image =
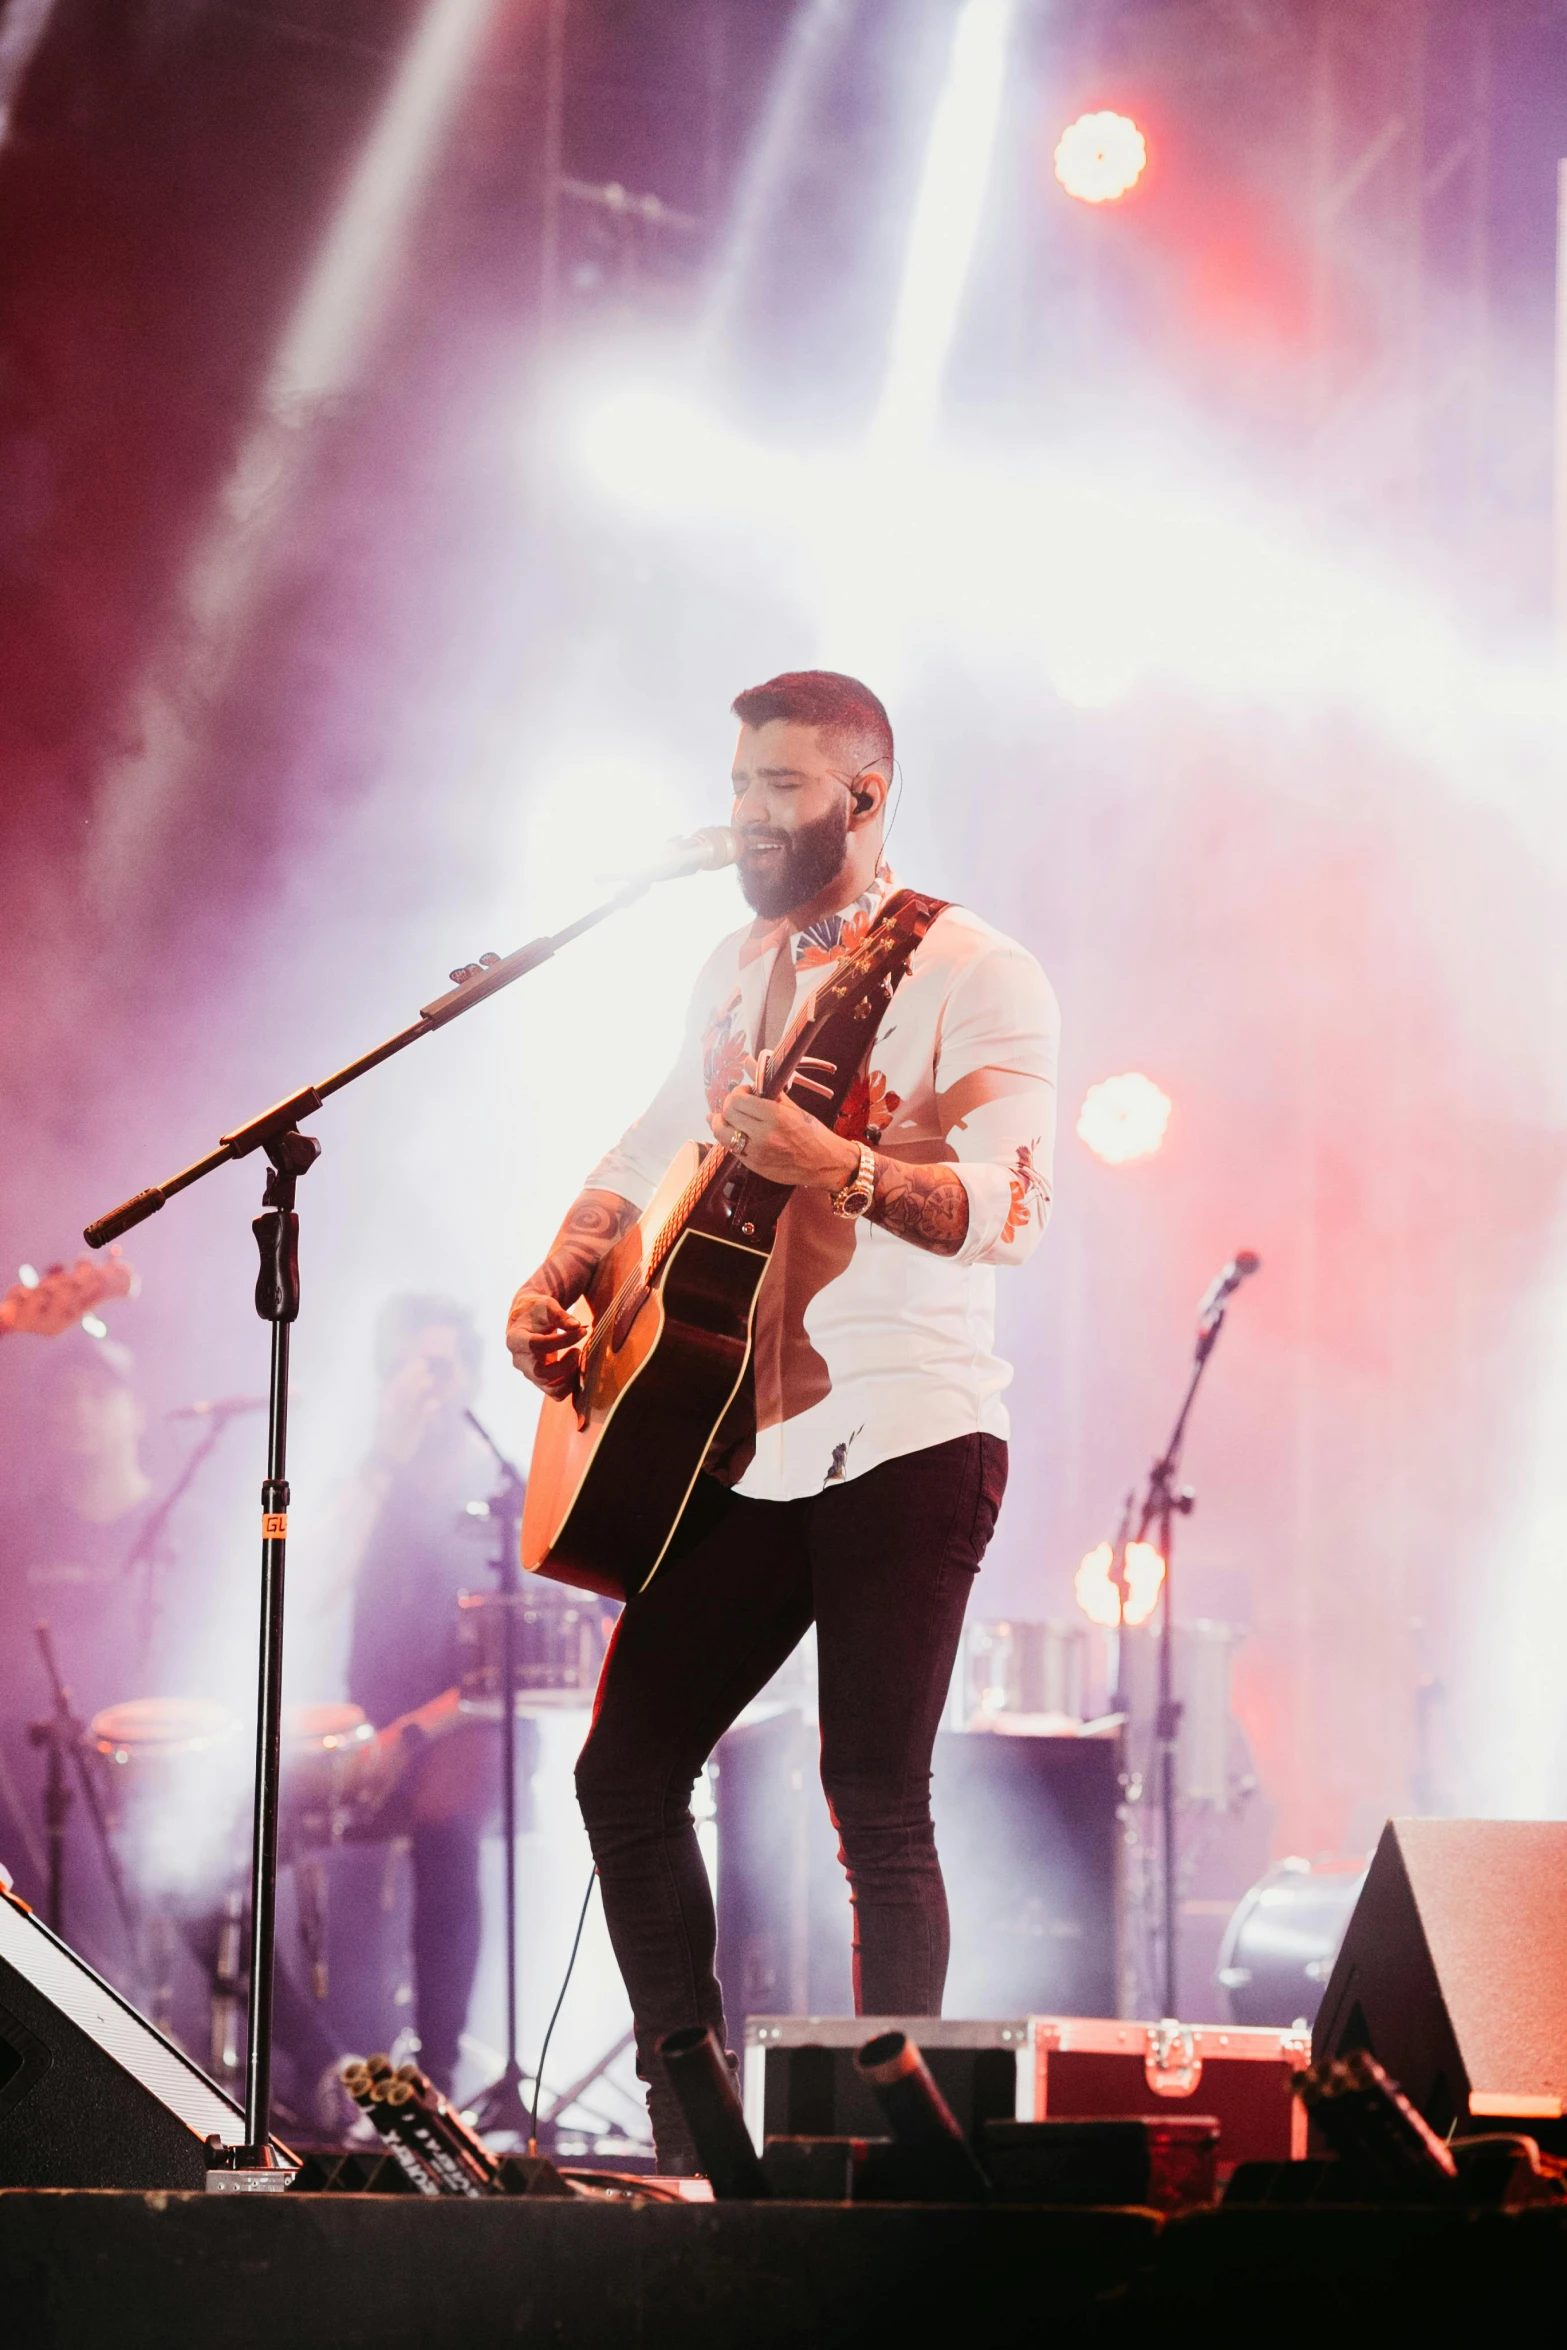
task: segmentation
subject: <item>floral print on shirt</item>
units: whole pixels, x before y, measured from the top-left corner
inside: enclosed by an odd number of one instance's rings
[[[1039,1146],[1037,1137],[1030,1143],[1019,1143],[1010,1171],[1011,1204],[1000,1237],[1001,1244],[1010,1242],[1020,1228],[1032,1222],[1031,1202],[1042,1201],[1047,1197],[1045,1183],[1033,1164],[1033,1153]]]
[[[845,1138],[877,1146],[901,1103],[901,1096],[888,1090],[884,1074],[874,1070],[862,1070],[854,1078],[836,1122],[835,1131]]]
[[[819,919],[795,935],[793,952],[797,969],[807,970],[831,964],[858,948],[878,914],[892,877],[886,862],[881,863],[870,887],[847,908]]]
[[[737,1034],[735,1026],[740,1012],[741,996],[737,990],[724,1009],[709,1023],[703,1038],[703,1084],[710,1110],[717,1114],[728,1095],[745,1077],[746,1039],[743,1031]]]

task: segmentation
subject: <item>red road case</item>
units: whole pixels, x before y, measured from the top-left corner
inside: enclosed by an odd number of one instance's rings
[[[1033,2119],[1198,2114],[1214,2116],[1222,2127],[1217,2156],[1222,2175],[1242,2161],[1299,2159],[1306,2154],[1307,2116],[1292,2088],[1292,2073],[1310,2064],[1310,2036],[1276,2028],[1201,2026],[1060,2016],[1029,2018],[1033,2078],[1031,2100],[1020,2094],[1020,2110],[1031,2104]]]

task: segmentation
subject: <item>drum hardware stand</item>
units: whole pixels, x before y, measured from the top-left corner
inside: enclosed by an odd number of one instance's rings
[[[517,2025],[518,1979],[516,1852],[517,1829],[515,1688],[516,1602],[520,1600],[520,1531],[526,1481],[470,1408],[463,1416],[493,1456],[501,1479],[498,1491],[488,1499],[489,1515],[498,1528],[493,1566],[501,1608],[501,1756],[505,1902],[505,2058],[501,2074],[467,2104],[478,2131],[520,2134],[525,2114],[524,2077],[518,2059]]]
[[[144,1679],[148,1671],[157,1624],[162,1611],[160,1575],[168,1556],[163,1539],[170,1516],[228,1427],[233,1411],[220,1404],[213,1406],[211,1419],[164,1497],[144,1520],[121,1567],[121,1576],[127,1579],[141,1569],[145,1575],[140,1628],[140,1672]]]
[[[231,1886],[225,1894],[209,1987],[210,2053],[213,2076],[224,2086],[237,2081],[240,2070],[239,2018],[244,1934],[245,1896],[239,1886]]]
[[[270,2136],[272,2000],[284,1585],[288,1498],[286,1472],[288,1333],[299,1308],[295,1184],[321,1151],[319,1140],[298,1133],[298,1123],[330,1098],[418,1040],[429,1036],[552,958],[563,947],[643,896],[654,883],[721,863],[715,840],[680,843],[662,862],[630,878],[616,894],[554,934],[540,937],[503,958],[489,953],[451,973],[452,988],[421,1008],[417,1019],[318,1083],[300,1089],[221,1137],[215,1148],[160,1183],[144,1189],[84,1228],[87,1246],[98,1249],[162,1209],[170,1199],[231,1162],[262,1148],[273,1165],[254,1230],[263,1261],[256,1289],[256,1312],[272,1325],[267,1472],[262,1488],[262,1565],[258,1678],[257,1755],[252,1846],[251,1941],[246,2078],[246,2143],[227,2152],[227,2167],[262,2170],[277,2167]]]
[[[576,2105],[594,2083],[604,2077],[621,2055],[633,2045],[635,2036],[634,2027],[630,2027],[598,2058],[590,2069],[553,2098],[547,2110],[540,2116],[539,2139],[541,2147],[554,2152],[558,2117]]]
[[[139,1967],[141,1953],[138,1923],[112,1844],[99,1793],[87,1758],[87,1727],[73,1712],[69,1690],[61,1679],[49,1624],[43,1621],[34,1625],[34,1634],[52,1690],[52,1713],[29,1726],[30,1743],[49,1752],[43,1810],[49,1871],[45,1918],[51,1930],[64,1940],[66,1830],[74,1799],[67,1775],[67,1758],[74,1766],[114,1898],[130,1947]]]
[[[1227,1298],[1258,1265],[1256,1256],[1241,1252],[1213,1285],[1201,1305],[1191,1375],[1169,1442],[1150,1470],[1135,1539],[1145,1543],[1157,1521],[1159,1553],[1164,1562],[1155,1737],[1159,1764],[1162,2015],[1170,2019],[1178,2015],[1176,1930],[1178,1907],[1177,1817],[1177,1749],[1183,1706],[1174,1696],[1174,1636],[1172,1550],[1174,1517],[1191,1515],[1197,1499],[1192,1488],[1175,1484],[1189,1418],[1209,1359],[1223,1326]],[[1124,1544],[1117,1543],[1117,1578],[1124,1576]]]

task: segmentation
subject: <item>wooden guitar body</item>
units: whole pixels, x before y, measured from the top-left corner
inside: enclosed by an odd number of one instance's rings
[[[543,1402],[531,1465],[521,1535],[523,1567],[618,1600],[644,1587],[660,1563],[706,1452],[739,1386],[749,1354],[754,1304],[770,1251],[708,1232],[688,1228],[675,1243],[641,1302],[606,1333],[599,1352],[588,1359],[578,1398]],[[627,1285],[640,1292],[642,1268],[702,1158],[694,1143],[677,1156],[649,1209],[600,1267],[586,1298],[597,1328]],[[639,1394],[638,1383],[656,1359],[659,1375]]]
[[[749,1172],[744,1161],[717,1147],[691,1144],[676,1158],[647,1211],[599,1268],[585,1298],[593,1317],[572,1398],[543,1402],[520,1530],[523,1568],[609,1597],[627,1600],[644,1588],[663,1560],[687,1500],[746,1371],[757,1297],[790,1190]],[[943,902],[898,891],[865,938],[826,982],[762,1082],[765,1094],[788,1097],[827,1124],[836,1122],[886,1005]]]

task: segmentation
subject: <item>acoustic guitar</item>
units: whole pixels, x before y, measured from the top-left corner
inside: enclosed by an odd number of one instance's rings
[[[709,1449],[739,1391],[749,1360],[756,1300],[791,1188],[759,1177],[731,1152],[692,1142],[675,1158],[649,1208],[600,1265],[585,1295],[592,1322],[579,1354],[574,1393],[542,1404],[520,1535],[523,1568],[615,1599],[628,1599],[646,1586],[661,1563]],[[767,1098],[787,1097],[828,1125],[835,1125],[894,991],[944,901],[901,890],[888,900],[874,926],[820,987],[758,1087]]]

